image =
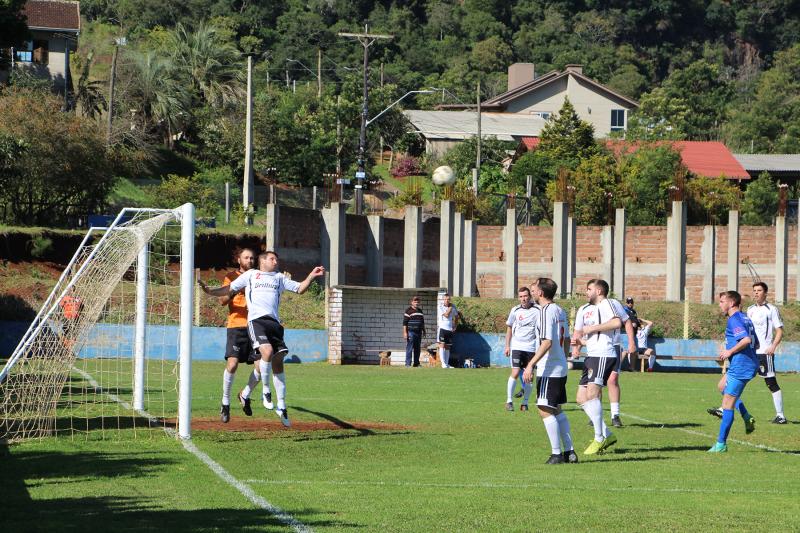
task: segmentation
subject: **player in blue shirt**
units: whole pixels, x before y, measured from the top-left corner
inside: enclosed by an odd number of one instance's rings
[[[725,348],[719,352],[719,361],[730,360],[728,371],[719,382],[719,389],[723,395],[722,405],[723,411],[717,442],[707,451],[717,453],[727,451],[726,441],[734,420],[734,408],[738,409],[745,423],[746,433],[752,433],[755,428],[755,420],[746,409],[740,398],[745,386],[757,373],[759,362],[756,352],[758,341],[752,321],[741,310],[741,295],[735,291],[726,291],[719,294],[719,309],[728,317],[725,335],[726,339]]]

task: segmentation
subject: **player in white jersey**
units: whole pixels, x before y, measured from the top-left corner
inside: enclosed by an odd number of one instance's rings
[[[619,329],[614,340],[614,345],[617,356],[617,365],[610,375],[608,382],[608,396],[609,400],[612,426],[617,427],[622,427],[622,423],[620,419],[620,404],[621,392],[619,382],[619,373],[621,369],[621,335]],[[636,343],[632,321],[624,306],[618,300],[611,298],[606,299],[611,303],[622,322],[627,335],[629,347],[635,347]]]
[[[784,415],[782,393],[776,378],[774,366],[774,354],[783,337],[783,324],[777,307],[767,302],[768,285],[763,282],[755,282],[753,286],[753,299],[755,303],[748,308],[746,313],[752,322],[759,342],[759,347],[755,350],[759,360],[758,374],[763,377],[768,388],[772,394],[776,415],[771,423],[778,424],[787,424],[787,420]],[[722,418],[722,408],[708,410],[709,414]]]
[[[594,426],[595,438],[583,453],[587,455],[597,454],[617,442],[616,436],[612,434],[603,421],[603,411],[600,397],[602,389],[606,385],[611,374],[616,368],[618,359],[614,344],[615,337],[622,324],[613,305],[606,299],[609,289],[607,282],[599,279],[592,279],[587,284],[586,293],[588,302],[577,311],[575,327],[571,343],[573,356],[578,357],[581,345],[586,346],[587,354],[584,363],[584,369],[577,392],[577,402],[588,416]]]
[[[452,368],[449,364],[450,352],[453,342],[453,338],[459,316],[459,312],[455,305],[452,304],[450,293],[445,293],[442,297],[442,302],[438,305],[437,316],[439,354],[442,368]]]
[[[273,251],[267,251],[258,256],[258,269],[251,269],[236,278],[230,285],[212,289],[200,280],[199,284],[206,294],[219,297],[227,295],[233,295],[244,290],[247,302],[248,314],[248,328],[253,346],[261,355],[262,380],[267,382],[266,372],[271,362],[273,379],[277,400],[277,407],[275,411],[284,426],[291,426],[285,401],[286,385],[283,360],[288,350],[284,342],[284,329],[280,322],[278,311],[282,291],[287,290],[301,294],[305,292],[314,278],[324,275],[325,269],[321,266],[315,267],[303,282],[297,283],[278,271],[278,255]]]
[[[526,367],[530,359],[534,355],[538,342],[537,327],[540,317],[539,308],[532,303],[532,296],[530,290],[526,287],[521,287],[518,291],[518,299],[520,304],[512,308],[507,320],[507,328],[504,353],[506,357],[511,356],[512,367],[510,376],[507,382],[507,401],[505,407],[507,411],[513,411],[513,396],[517,380],[520,376],[520,370]],[[524,384],[523,388],[524,394],[520,410],[527,411],[529,398],[532,390],[532,384]]]
[[[539,278],[532,288],[535,301],[540,308],[541,317],[538,328],[539,338],[539,345],[534,355],[526,366],[523,376],[525,383],[532,383],[534,367],[536,368],[537,407],[545,427],[551,447],[551,455],[545,464],[578,463],[578,458],[574,450],[569,421],[561,407],[567,400],[566,388],[567,376],[567,363],[562,344],[561,322],[563,310],[553,301],[558,285],[550,278]]]

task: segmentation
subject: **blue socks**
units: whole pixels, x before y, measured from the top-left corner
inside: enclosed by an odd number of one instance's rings
[[[750,418],[750,415],[745,406],[741,400],[742,399],[737,399],[737,400],[734,406],[745,420]]]
[[[734,420],[734,411],[729,409],[723,409],[723,413],[722,420],[720,424],[718,439],[718,443],[726,443],[728,436]]]

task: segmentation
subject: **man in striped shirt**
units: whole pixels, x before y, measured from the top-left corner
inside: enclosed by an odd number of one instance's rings
[[[404,314],[403,325],[403,336],[407,343],[406,348],[406,356],[405,367],[412,366],[412,354],[413,356],[413,366],[418,368],[419,364],[422,338],[425,334],[425,327],[423,310],[420,306],[420,297],[416,295],[410,300],[410,305],[406,310]]]

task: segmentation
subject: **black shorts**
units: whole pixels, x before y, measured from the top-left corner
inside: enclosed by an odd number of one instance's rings
[[[253,364],[254,360],[261,358],[253,348],[253,345],[249,335],[247,326],[239,328],[227,328],[227,338],[225,354],[224,358],[227,360],[230,356],[237,358],[239,363]]]
[[[286,353],[288,349],[285,344],[284,339],[284,329],[282,325],[272,318],[266,317],[261,317],[248,322],[248,328],[253,348],[258,351],[259,346],[263,344],[270,344],[275,354]]]
[[[453,343],[453,339],[454,333],[455,332],[441,328],[439,328],[438,333],[438,342],[442,343],[450,347]]]
[[[602,387],[606,386],[608,380],[612,372],[617,372],[617,358],[613,357],[586,357],[584,363],[584,369],[578,385],[585,386],[589,383],[592,383]]]
[[[774,355],[757,354],[759,360],[758,375],[759,375],[765,378],[771,377],[775,377],[774,360]]]
[[[512,364],[512,368],[525,368],[528,364],[535,354],[535,352],[531,352],[518,350],[512,350],[511,355]]]
[[[561,405],[567,403],[567,394],[566,389],[567,377],[543,377],[537,377],[536,388],[537,386],[537,399],[536,404],[540,406],[550,407],[556,409]]]

